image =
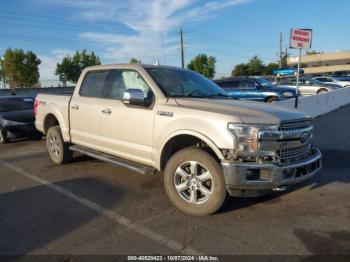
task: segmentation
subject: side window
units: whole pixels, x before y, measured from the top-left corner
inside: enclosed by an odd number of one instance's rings
[[[103,97],[103,91],[105,83],[106,78],[108,74],[108,71],[97,71],[95,72],[88,72],[85,76],[79,92],[81,96],[90,97],[100,98]]]
[[[245,89],[254,89],[255,87],[255,85],[253,81],[247,80],[241,80],[240,83],[240,88]]]
[[[334,82],[334,80],[330,78],[325,78],[327,82]]]
[[[139,89],[143,91],[144,95],[145,98],[149,98],[152,94],[151,90],[147,84],[138,72],[131,70],[113,70],[113,80],[110,81],[112,81],[111,86],[110,98],[121,100],[123,97],[124,92],[128,89]]]

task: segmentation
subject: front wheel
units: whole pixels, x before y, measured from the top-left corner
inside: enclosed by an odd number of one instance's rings
[[[8,142],[7,134],[4,130],[0,129],[0,144],[4,144]]]
[[[266,100],[267,103],[271,103],[279,100],[278,99],[277,97],[271,97],[267,99]]]
[[[61,132],[61,130],[59,126],[52,126],[54,127],[50,127],[47,133],[46,140],[47,147],[49,155],[52,161],[56,164],[61,164],[68,163],[72,158],[73,153],[69,148],[69,144],[65,142],[64,141]]]
[[[215,213],[222,205],[226,196],[226,185],[222,170],[219,164],[210,154],[199,148],[188,148],[179,151],[171,157],[166,166],[164,173],[164,185],[168,196],[173,204],[184,213],[200,216],[209,215]]]

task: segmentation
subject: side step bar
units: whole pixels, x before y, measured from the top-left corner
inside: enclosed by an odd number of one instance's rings
[[[87,148],[80,146],[75,145],[69,147],[70,150],[78,152],[99,160],[100,160],[119,166],[123,167],[141,174],[153,174],[157,171],[154,168],[130,161],[117,157]]]

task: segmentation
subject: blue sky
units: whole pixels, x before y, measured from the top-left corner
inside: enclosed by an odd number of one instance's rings
[[[314,29],[313,50],[324,51],[350,50],[350,0],[297,0],[289,1],[267,0],[213,0],[207,1],[189,0],[29,0],[2,1],[0,8],[0,55],[8,47],[34,51],[42,61],[40,68],[41,80],[53,80],[58,78],[54,75],[55,65],[66,55],[82,49],[93,50],[101,59],[103,63],[115,63],[128,62],[133,56],[145,63],[153,63],[158,60],[162,64],[180,66],[179,47],[179,30],[183,26],[185,45],[185,58],[187,62],[198,53],[205,53],[217,57],[217,77],[228,76],[234,65],[246,61],[256,53],[266,63],[277,60],[279,32],[283,32],[283,48],[287,47],[290,29],[294,27]],[[288,50],[294,54],[295,50]]]

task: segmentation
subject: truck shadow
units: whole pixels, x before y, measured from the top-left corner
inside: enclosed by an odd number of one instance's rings
[[[51,252],[47,245],[61,238],[66,237],[70,241],[63,245],[71,252],[71,247],[76,245],[75,249],[79,249],[82,240],[77,241],[77,237],[69,237],[76,229],[86,227],[84,235],[88,238],[93,238],[95,233],[88,224],[95,220],[101,215],[99,213],[60,193],[44,185],[41,185],[2,194],[0,198],[0,211],[1,215],[0,232],[0,254],[21,256],[35,251],[41,253],[50,254]],[[123,198],[123,191],[119,188],[110,185],[96,179],[88,178],[80,178],[53,183],[55,185],[75,193],[80,197],[88,199],[107,209],[114,207]]]

